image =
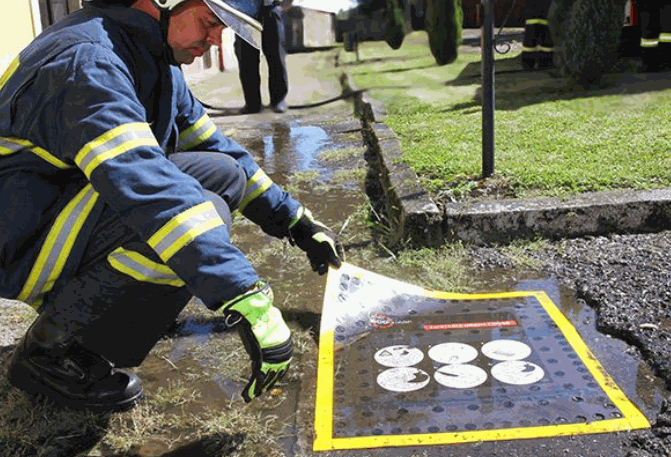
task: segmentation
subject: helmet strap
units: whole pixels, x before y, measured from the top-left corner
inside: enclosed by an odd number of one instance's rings
[[[171,13],[166,9],[160,8],[160,18],[159,23],[162,35],[163,41],[165,45],[166,51],[165,53],[169,64],[178,66],[179,62],[175,58],[174,53],[172,49],[168,43],[168,32],[169,24]]]

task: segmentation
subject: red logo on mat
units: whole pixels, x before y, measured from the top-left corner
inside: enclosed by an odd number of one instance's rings
[[[380,314],[370,316],[370,321],[373,326],[380,329],[386,329],[392,327],[394,324],[393,320],[388,316]]]
[[[453,329],[466,329],[483,328],[506,327],[514,327],[518,325],[517,320],[502,320],[500,321],[472,322],[455,323],[445,324],[424,324],[424,331],[448,330]]]

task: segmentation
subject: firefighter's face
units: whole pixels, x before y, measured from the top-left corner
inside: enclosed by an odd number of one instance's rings
[[[221,34],[224,26],[204,2],[200,0],[192,0],[174,12],[171,16],[167,40],[177,61],[183,64],[190,64],[198,57],[202,56],[212,45],[221,46]]]

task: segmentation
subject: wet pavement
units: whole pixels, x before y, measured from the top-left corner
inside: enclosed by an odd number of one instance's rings
[[[407,267],[385,263],[375,236],[368,227],[349,223],[352,214],[370,202],[366,193],[371,185],[362,173],[342,180],[333,180],[339,173],[366,168],[370,157],[361,121],[352,115],[355,105],[344,100],[318,108],[295,110],[281,116],[268,111],[243,118],[232,116],[214,117],[223,130],[230,134],[254,153],[261,164],[276,182],[289,187],[293,194],[314,212],[318,218],[340,232],[344,239],[348,261],[354,256],[356,265],[374,271],[384,264],[384,271],[401,281],[413,274]],[[572,322],[602,365],[624,392],[652,422],[659,411],[660,405],[667,396],[663,381],[657,378],[638,352],[622,341],[596,331],[596,312],[577,299],[575,292],[555,279],[534,274],[525,279],[510,280],[511,271],[494,269],[479,277],[473,276],[474,283],[488,285],[482,291],[544,290]],[[540,448],[544,455],[625,456],[632,452],[625,433],[554,438],[545,438],[529,441],[507,441],[456,446],[435,446],[322,452],[317,455],[428,455],[503,455],[512,456],[537,455]],[[285,259],[269,255],[257,268],[271,278],[288,317],[317,333],[325,283],[323,279],[302,268],[287,264]],[[288,455],[311,455],[314,396],[314,372],[304,376],[296,402],[296,421],[288,430],[294,437],[284,440]],[[323,91],[318,96],[324,99],[337,95],[341,90],[338,80],[341,74],[337,67],[329,68],[330,58],[327,53],[319,83]],[[359,152],[339,161],[324,160],[322,154],[338,149],[352,149]],[[265,240],[246,234],[237,241],[252,250]],[[308,55],[293,55],[294,68],[315,58]],[[299,94],[293,99],[290,91],[289,104],[304,103]],[[308,171],[309,179],[297,182],[296,177]],[[312,81],[305,87],[316,87]]]
[[[282,115],[270,111],[244,116],[234,115],[234,109],[243,105],[236,72],[226,72],[194,84],[194,93],[205,102],[225,109],[211,111],[211,116],[222,131],[248,148],[271,178],[293,194],[322,221],[340,234],[344,242],[348,263],[403,281],[414,282],[417,277],[417,266],[396,261],[378,237],[378,227],[368,219],[376,207],[370,196],[375,184],[369,171],[370,152],[364,139],[361,121],[353,115],[354,106],[350,101],[342,100],[311,108],[291,109]],[[273,239],[242,219],[236,219],[233,228],[233,241],[246,253],[261,275],[269,279],[275,291],[276,301],[295,331],[309,331],[310,338],[302,340],[296,363],[302,372],[294,371],[276,393],[258,403],[258,411],[267,417],[278,417],[285,430],[277,440],[285,455],[293,457],[319,456],[547,456],[632,457],[638,455],[631,433],[625,432],[537,439],[321,452],[312,452],[319,326],[326,279],[313,273],[303,254],[285,242]],[[245,366],[247,359],[228,355],[225,344],[237,339],[237,335],[227,330],[220,316],[210,314],[200,315],[197,307],[182,316],[168,339],[162,340],[138,371],[148,391],[156,391],[172,384],[184,383],[200,395],[199,403],[181,411],[182,415],[200,415],[204,406],[223,409],[237,398],[245,380],[217,373],[222,365]],[[654,423],[668,392],[643,359],[640,352],[621,340],[599,333],[596,312],[577,297],[575,291],[555,278],[519,267],[473,271],[468,280],[472,292],[544,290],[577,329],[592,352],[631,401]],[[336,67],[332,51],[289,55],[291,89],[287,100],[290,106],[301,106],[340,95],[340,70]],[[133,456],[217,455],[194,450],[197,443],[185,443],[178,432],[170,435],[158,433],[133,448]],[[193,381],[195,374],[205,371],[214,373],[205,380]],[[87,455],[113,455],[100,452]],[[12,344],[3,340],[3,348]]]

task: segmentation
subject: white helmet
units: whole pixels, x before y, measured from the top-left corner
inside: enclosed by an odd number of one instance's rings
[[[223,24],[229,27],[239,36],[257,49],[261,49],[261,38],[262,24],[254,18],[259,16],[260,8],[263,0],[202,0],[214,13]],[[156,5],[163,10],[170,12],[189,0],[153,0]]]

